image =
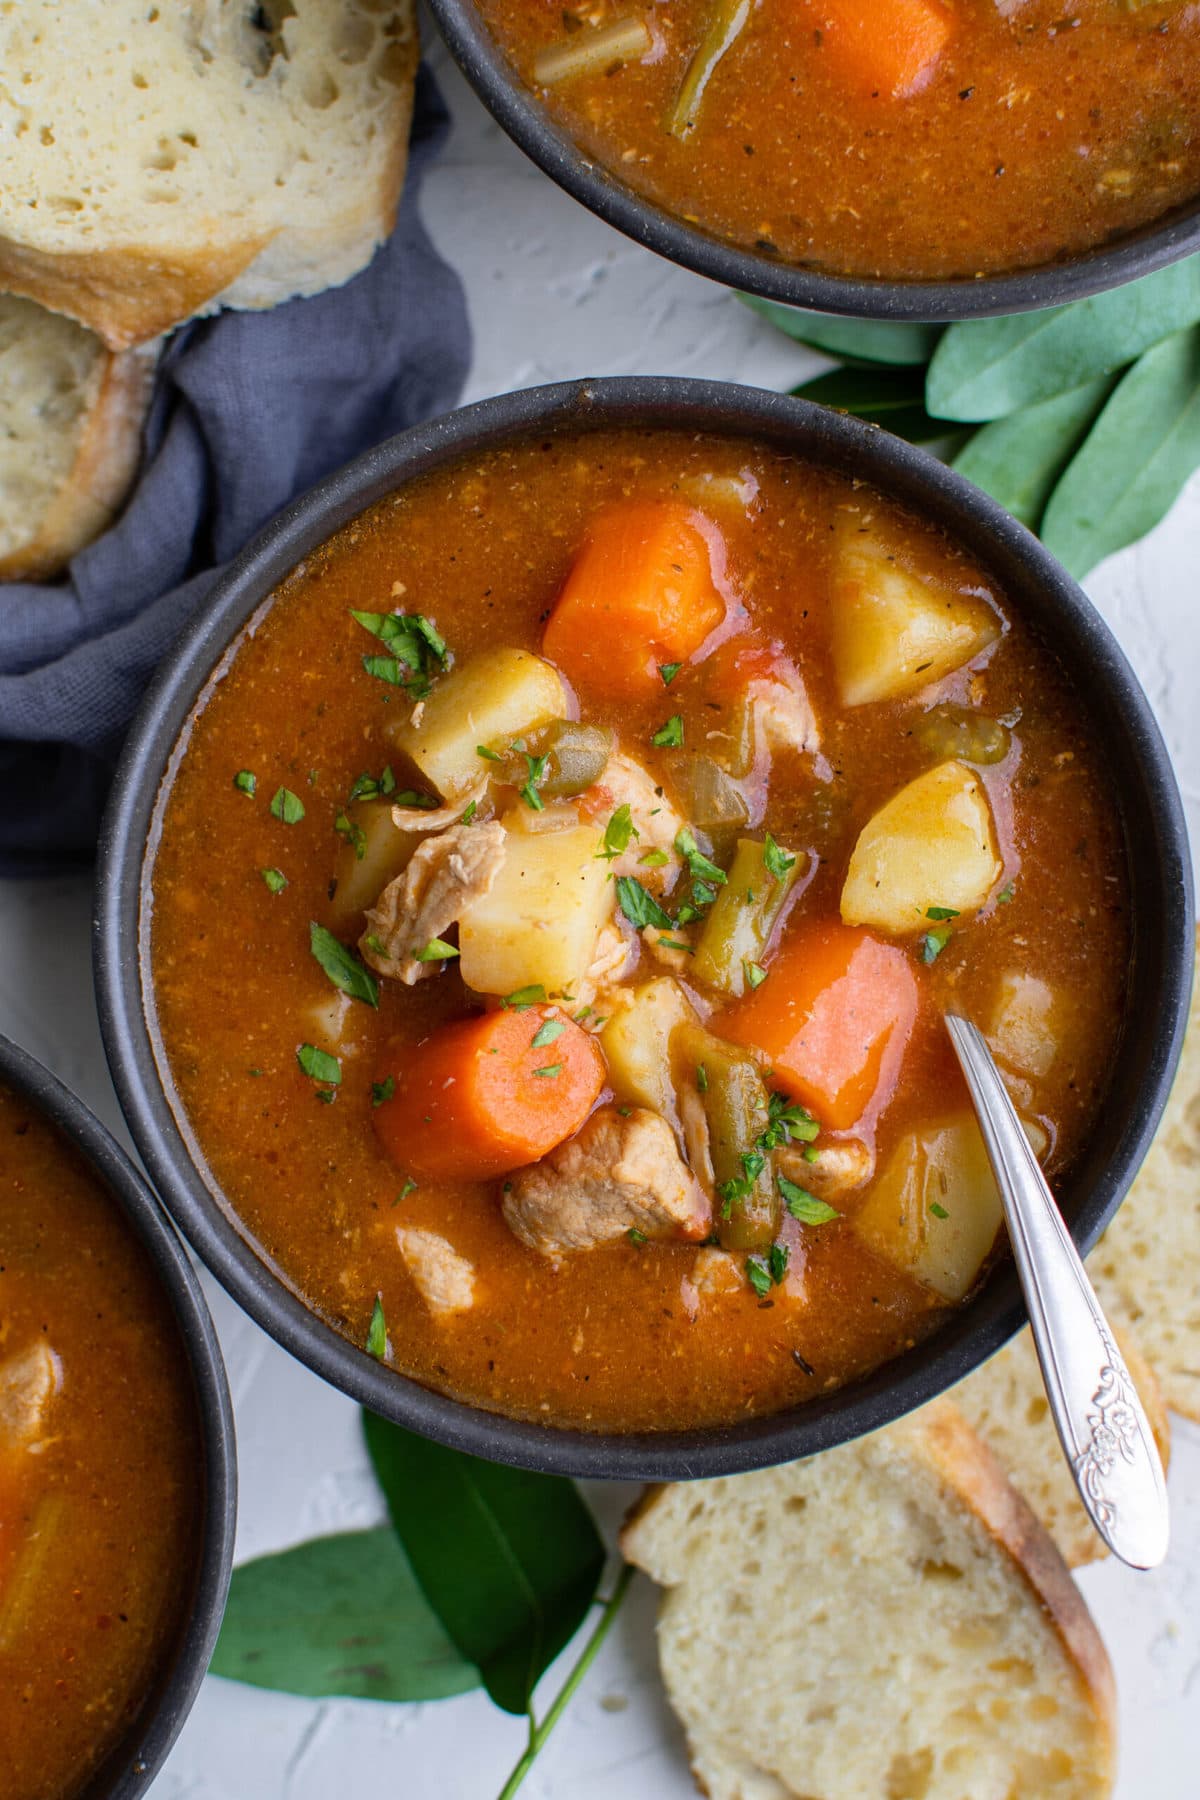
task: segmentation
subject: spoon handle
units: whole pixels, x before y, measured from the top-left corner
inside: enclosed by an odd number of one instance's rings
[[[947,1028],[972,1095],[1003,1205],[1052,1416],[1085,1508],[1101,1538],[1121,1561],[1141,1570],[1156,1566],[1166,1556],[1169,1532],[1168,1505],[1162,1465],[1146,1415],[1083,1266],[982,1035],[968,1019],[947,1014]]]

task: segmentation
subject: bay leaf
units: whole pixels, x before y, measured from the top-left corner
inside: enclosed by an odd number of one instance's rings
[[[458,1694],[480,1685],[478,1670],[458,1654],[420,1590],[393,1530],[386,1528],[327,1536],[240,1565],[234,1569],[226,1612],[209,1672],[250,1685],[311,1697],[341,1696],[390,1701],[426,1701]]]
[[[478,1666],[492,1701],[510,1713],[526,1714],[540,1675],[570,1640],[588,1614],[606,1557],[593,1519],[572,1481],[494,1464],[429,1441],[364,1412],[365,1439],[395,1527],[422,1590],[461,1656]]]
[[[1102,376],[1085,386],[979,427],[953,462],[955,469],[994,497],[1020,521],[1036,531],[1051,492],[1115,386],[1113,376]]]
[[[1195,326],[1148,350],[1123,377],[1049,499],[1040,531],[1044,544],[1079,579],[1104,558],[1145,535],[1166,515],[1189,476],[1200,466],[1200,326]]]
[[[847,412],[883,427],[913,442],[926,442],[946,436],[947,429],[945,422],[931,418],[924,408],[924,373],[920,368],[848,367],[828,371],[792,390],[796,396]]]
[[[804,311],[740,293],[741,301],[790,337],[828,355],[849,361],[904,366],[924,365],[932,355],[943,330],[941,326],[895,321],[847,318]]]
[[[1200,256],[1193,256],[1140,280],[1080,302],[1036,312],[957,323],[948,328],[933,355],[928,374],[925,406],[936,417],[962,421],[988,421],[1078,388],[1097,377],[1122,367],[1168,336],[1200,319]]]

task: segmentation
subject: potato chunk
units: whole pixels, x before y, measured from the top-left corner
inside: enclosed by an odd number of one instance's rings
[[[683,987],[671,977],[660,977],[623,991],[599,1039],[608,1064],[610,1083],[619,1101],[650,1110],[674,1122],[676,1114],[675,1091],[671,1072],[670,1043],[672,1034],[678,1025],[700,1023]]]
[[[1061,998],[1050,985],[1037,976],[1009,970],[1000,977],[992,1012],[984,1033],[996,1057],[1015,1072],[1036,1077],[1044,1076],[1053,1064],[1059,1048]]]
[[[852,854],[841,899],[841,915],[846,924],[870,926],[898,936],[925,930],[929,908],[950,908],[961,914],[981,907],[1002,871],[985,790],[975,770],[953,760],[933,768],[906,785],[864,826]]]
[[[853,1220],[854,1231],[872,1250],[948,1300],[959,1301],[970,1291],[993,1245],[1002,1220],[1002,1206],[980,1131],[973,1115],[963,1113],[905,1135],[894,1150]]]
[[[984,601],[904,568],[893,550],[858,513],[840,514],[832,584],[832,646],[834,663],[843,702],[850,706],[910,696],[971,661],[1000,636],[1000,620]]]
[[[512,739],[568,714],[568,700],[561,678],[549,664],[526,650],[503,648],[480,654],[437,683],[428,697],[393,733],[393,741],[446,800],[472,789],[487,764],[478,755],[478,746],[505,750]]]
[[[356,803],[345,810],[350,829],[345,833],[336,859],[330,921],[334,931],[350,932],[358,925],[366,909],[373,905],[385,887],[407,866],[422,837],[399,829],[393,821],[391,799],[380,798]]]
[[[569,825],[564,828],[527,833],[508,829],[505,860],[488,892],[470,900],[459,914],[459,969],[466,984],[478,992],[503,995],[531,985],[543,985],[549,995],[573,992],[593,961],[598,935],[613,911],[615,892],[605,861],[598,856],[602,834],[592,826]]]

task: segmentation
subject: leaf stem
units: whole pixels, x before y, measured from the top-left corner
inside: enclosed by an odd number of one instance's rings
[[[621,1569],[610,1597],[604,1603],[601,1615],[565,1682],[540,1723],[535,1723],[531,1711],[529,1744],[500,1792],[497,1800],[511,1800],[529,1772],[535,1759],[583,1680],[600,1649],[618,1613],[634,1573],[633,1566],[625,1564]]]

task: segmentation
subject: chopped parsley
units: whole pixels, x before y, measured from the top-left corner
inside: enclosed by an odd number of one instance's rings
[[[948,1210],[937,1202],[931,1202],[928,1209],[933,1216],[940,1220],[946,1220],[950,1216]]]
[[[740,1178],[733,1178],[717,1185],[717,1190],[722,1202],[720,1216],[724,1219],[731,1218],[734,1204],[748,1198],[765,1166],[765,1156],[756,1150],[741,1154],[743,1174]]]
[[[404,1183],[400,1192],[392,1203],[393,1206],[401,1204],[418,1186],[417,1182],[411,1177],[406,1177]]]
[[[478,802],[472,799],[462,813],[460,823],[464,825],[469,825],[474,820],[477,810]]]
[[[544,810],[544,804],[537,790],[546,777],[549,761],[549,753],[537,756],[524,752],[528,770],[527,780],[519,789],[521,796],[532,810],[539,812]]]
[[[627,851],[632,840],[641,836],[632,820],[631,807],[625,802],[613,812],[606,826],[601,850],[597,852],[597,857],[611,861]]]
[[[678,662],[659,665],[659,673],[665,687],[669,687],[671,683],[679,672],[683,665]]]
[[[777,1186],[790,1215],[801,1223],[815,1226],[833,1221],[840,1216],[837,1211],[825,1202],[818,1199],[807,1190],[780,1173],[777,1177]]]
[[[563,1066],[560,1062],[535,1069],[532,1073],[538,1077],[552,1079],[557,1078],[561,1073]]]
[[[768,1100],[768,1125],[758,1140],[759,1146],[767,1153],[782,1145],[794,1141],[810,1143],[818,1136],[820,1128],[818,1123],[807,1110],[778,1091],[772,1091]]]
[[[658,944],[659,948],[681,952],[690,955],[695,954],[694,946],[682,940],[664,937],[659,937]]]
[[[768,1266],[773,1283],[779,1285],[783,1280],[787,1270],[789,1255],[788,1246],[781,1242],[776,1242],[771,1245],[768,1255]]]
[[[446,940],[435,937],[415,953],[415,960],[423,963],[457,958],[460,954],[458,948],[450,944]]]
[[[757,962],[745,960],[742,965],[747,984],[752,991],[758,989],[767,978],[768,972],[763,965]]]
[[[532,1006],[546,1001],[547,995],[544,985],[533,984],[514,991],[501,999],[501,1004],[503,1009],[522,1011]]]
[[[535,1034],[531,1041],[531,1048],[541,1048],[555,1041],[565,1031],[565,1023],[559,1019],[546,1019]]]
[[[391,960],[391,956],[387,947],[375,933],[365,935],[363,941],[374,954],[386,960]]]
[[[262,868],[259,872],[262,879],[271,893],[276,895],[289,885],[286,876],[277,868]]]
[[[377,1293],[375,1299],[365,1345],[367,1354],[382,1361],[386,1355],[387,1345],[387,1329],[381,1295]]]
[[[707,1092],[709,1085],[708,1075],[704,1063],[697,1064],[696,1075],[696,1084],[699,1092]]]
[[[382,643],[387,654],[363,657],[363,665],[368,673],[393,685],[402,687],[416,698],[422,698],[430,692],[431,676],[448,666],[449,654],[445,642],[431,622],[420,614],[388,613],[382,614],[350,609],[353,619]]]
[[[695,837],[690,828],[685,826],[679,832],[675,841],[675,848],[684,859],[694,880],[714,887],[724,885],[728,879],[726,873],[699,850]],[[716,895],[710,892],[706,904]]]
[[[768,831],[765,835],[763,850],[763,863],[769,873],[777,880],[782,880],[797,861],[796,856],[787,856]]]
[[[759,1299],[765,1299],[769,1295],[772,1285],[772,1275],[765,1260],[759,1255],[748,1256],[745,1267],[747,1278],[750,1285]]]
[[[402,807],[424,810],[436,810],[440,803],[436,798],[428,794],[414,790],[405,790],[394,795],[396,804]]]
[[[303,1073],[313,1080],[336,1087],[341,1083],[342,1075],[340,1063],[336,1057],[306,1042],[297,1049],[297,1061]]]
[[[926,911],[925,915],[929,920],[938,922],[952,920],[960,916],[958,909],[939,906],[931,906]]]
[[[918,948],[919,961],[927,965],[932,964],[944,950],[953,934],[948,923],[936,927],[923,935],[919,941]]]
[[[371,1098],[373,1107],[377,1107],[393,1099],[395,1088],[394,1076],[389,1075],[382,1081],[371,1083]]]
[[[635,877],[624,876],[617,879],[616,886],[619,905],[626,918],[639,929],[652,925],[662,930],[670,930],[674,922],[662,907]]]
[[[641,1247],[645,1245],[648,1240],[645,1233],[634,1227],[630,1227],[627,1232],[627,1236],[630,1243],[636,1247]]]
[[[352,998],[361,1000],[374,1007],[378,1006],[379,992],[377,978],[360,961],[356,955],[339,941],[329,930],[314,921],[310,921],[310,951],[333,984]]]
[[[674,714],[652,735],[652,743],[658,747],[682,747],[684,742],[683,720],[680,714]]]
[[[390,766],[386,766],[379,777],[374,777],[367,772],[361,773],[355,780],[350,790],[348,804],[359,800],[389,797],[394,793],[396,785],[394,774]]]
[[[1002,905],[1010,904],[1014,898],[1014,885],[1011,881],[1006,884],[997,897],[997,904]]]
[[[484,745],[478,745],[476,748],[476,753],[479,757],[489,761],[499,763],[504,760],[501,754],[494,750]]]
[[[653,868],[662,867],[668,864],[670,859],[665,850],[655,849],[646,852],[638,858],[639,865]]]
[[[254,797],[256,790],[256,776],[252,771],[242,770],[237,772],[233,778],[233,785],[235,789],[249,797]]]
[[[334,830],[353,850],[356,860],[363,860],[366,850],[367,840],[365,831],[362,826],[351,820],[345,812],[341,810],[334,819]]]
[[[275,818],[288,825],[298,824],[305,816],[305,807],[297,795],[290,790],[281,786],[276,791],[270,803],[269,811]]]

